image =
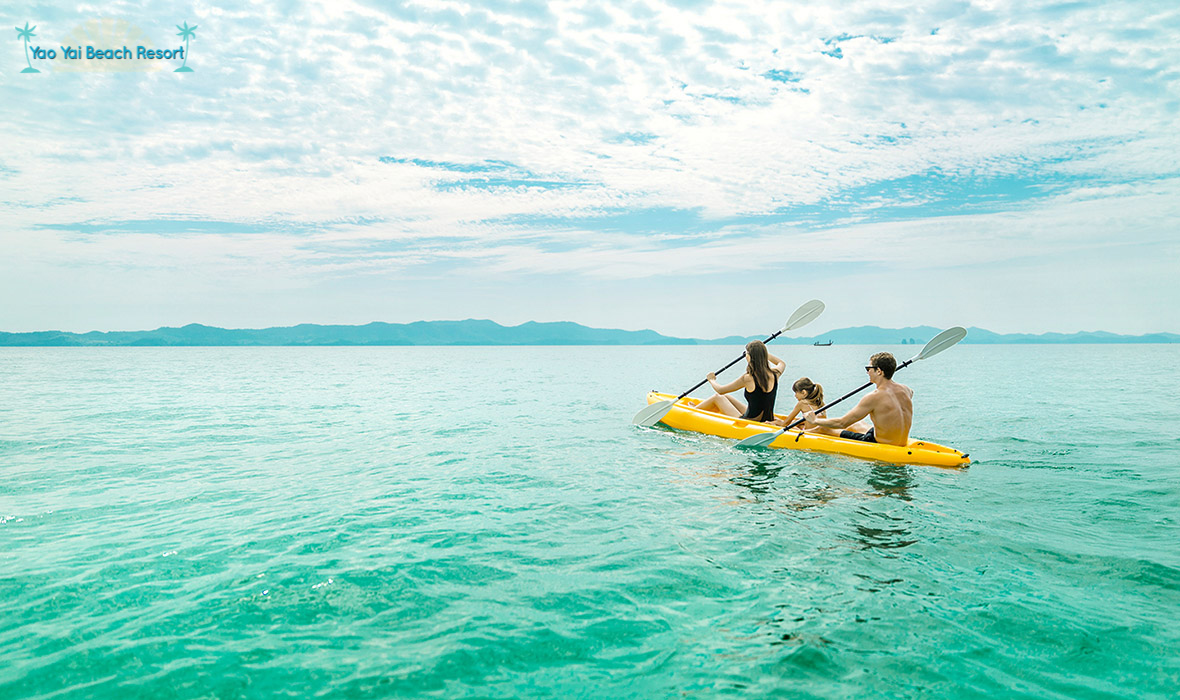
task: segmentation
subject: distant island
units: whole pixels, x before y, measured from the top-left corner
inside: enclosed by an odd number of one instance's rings
[[[144,331],[127,331],[75,333],[56,331],[17,333],[0,332],[0,346],[14,347],[129,346],[357,346],[604,345],[740,345],[759,336],[702,339],[669,337],[650,330],[634,331],[592,328],[571,322],[529,322],[515,326],[504,326],[491,320],[470,320],[456,321],[422,321],[404,324],[376,322],[363,325],[326,325],[308,324],[260,329],[225,329],[197,324]],[[1040,344],[1180,343],[1180,335],[1166,332],[1132,336],[1101,332],[1026,334],[1000,334],[972,327],[963,343],[981,344]],[[776,344],[812,345],[831,341],[837,345],[871,345],[924,344],[943,329],[926,326],[892,329],[869,326],[830,330],[816,337],[778,337]]]

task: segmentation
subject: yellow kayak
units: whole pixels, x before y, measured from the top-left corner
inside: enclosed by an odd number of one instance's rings
[[[845,455],[858,458],[894,463],[946,467],[962,467],[971,463],[967,455],[952,448],[921,440],[913,440],[905,447],[850,440],[833,436],[798,432],[794,430],[777,438],[769,447],[804,450]],[[731,417],[696,408],[699,399],[685,398],[676,404],[660,421],[672,428],[739,440],[758,433],[777,432],[781,427],[760,422]],[[676,396],[652,391],[647,396],[648,404],[669,400],[675,400]],[[781,414],[775,414],[779,418],[786,418]]]

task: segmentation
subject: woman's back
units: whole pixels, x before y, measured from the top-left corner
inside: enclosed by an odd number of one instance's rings
[[[770,372],[771,389],[767,390],[759,389],[757,380],[751,377],[754,386],[754,390],[746,389],[744,393],[744,397],[747,403],[747,409],[742,418],[756,421],[767,422],[774,419],[774,408],[778,387],[778,370]]]
[[[763,342],[755,340],[747,344],[745,352],[747,363],[746,372],[736,380],[725,385],[719,384],[714,373],[709,373],[705,378],[717,393],[697,403],[697,409],[720,413],[727,416],[765,422],[774,420],[774,406],[780,377],[787,367],[782,359],[769,354]],[[740,388],[745,390],[746,403],[728,395]]]

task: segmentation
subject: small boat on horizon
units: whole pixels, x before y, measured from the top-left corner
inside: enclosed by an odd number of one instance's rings
[[[825,347],[832,346],[833,342],[829,339],[826,343],[822,343],[817,341],[813,343],[814,346],[821,347]]]

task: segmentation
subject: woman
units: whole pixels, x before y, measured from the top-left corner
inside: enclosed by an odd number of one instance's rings
[[[755,421],[771,421],[775,417],[773,412],[779,378],[785,370],[785,361],[769,354],[764,342],[755,340],[747,344],[745,351],[747,363],[746,373],[731,383],[723,386],[718,383],[714,373],[709,373],[706,378],[717,393],[699,403],[696,408]],[[746,404],[727,394],[743,387]]]

